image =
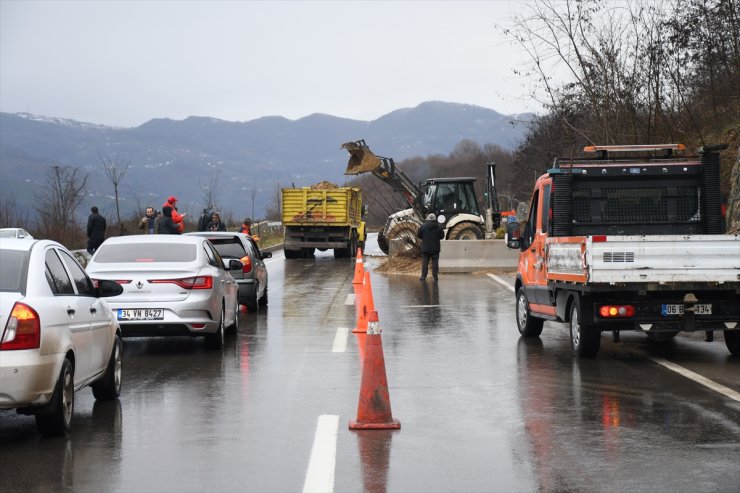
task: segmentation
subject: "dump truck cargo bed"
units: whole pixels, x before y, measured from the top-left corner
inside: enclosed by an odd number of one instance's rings
[[[329,189],[316,189],[306,187],[302,188],[286,188],[282,190],[282,221],[285,226],[303,226],[307,225],[320,226],[348,226],[359,227],[361,220],[361,194],[359,189],[344,187]]]

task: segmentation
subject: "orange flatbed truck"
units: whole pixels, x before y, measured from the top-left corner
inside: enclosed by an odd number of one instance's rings
[[[703,147],[697,155],[686,155],[681,143],[649,146],[593,146],[585,148],[585,157],[556,159],[553,168],[537,180],[532,196],[527,220],[522,229],[516,221],[507,225],[507,247],[521,249],[515,286],[517,326],[523,337],[540,337],[545,320],[568,323],[573,351],[578,357],[594,357],[599,351],[602,331],[640,330],[656,341],[668,340],[680,332],[723,330],[727,347],[733,355],[740,354],[740,235],[724,234],[719,187],[719,147]]]

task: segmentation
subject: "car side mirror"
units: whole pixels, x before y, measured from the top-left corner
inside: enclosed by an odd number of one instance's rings
[[[272,252],[262,252],[262,258],[272,258]]]
[[[519,249],[521,240],[520,226],[518,222],[509,222],[506,227],[506,244],[508,248],[515,249]]]
[[[118,283],[114,281],[110,280],[97,280],[98,289],[98,297],[110,297],[117,296],[123,293],[123,287]]]
[[[234,259],[230,259],[227,268],[227,270],[241,270],[243,266],[243,264],[238,260]]]

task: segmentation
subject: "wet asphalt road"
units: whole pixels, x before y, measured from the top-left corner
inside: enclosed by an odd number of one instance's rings
[[[309,260],[285,261],[279,252],[269,262],[269,309],[242,316],[239,332],[228,337],[224,352],[207,351],[200,339],[125,339],[124,344],[124,388],[119,402],[96,404],[89,389],[77,392],[72,434],[63,438],[40,438],[32,418],[0,411],[0,491],[44,492],[223,491],[290,492],[303,490],[320,415],[339,415],[333,485],[336,492],[561,491],[740,492],[740,403],[655,363],[656,358],[666,359],[738,392],[740,388],[740,360],[729,357],[720,334],[712,345],[693,337],[681,337],[664,345],[650,345],[642,334],[622,334],[622,342],[615,345],[605,333],[598,359],[577,361],[571,355],[566,328],[548,322],[540,340],[520,340],[514,323],[514,293],[487,275],[442,275],[438,284],[419,282],[417,276],[372,274],[374,301],[379,314],[393,414],[402,424],[400,431],[348,431],[347,422],[356,417],[365,336],[348,333],[345,351],[334,352],[338,328],[355,326],[355,308],[345,302],[351,290],[354,261],[334,259],[329,251]],[[378,259],[367,258],[370,269]]]

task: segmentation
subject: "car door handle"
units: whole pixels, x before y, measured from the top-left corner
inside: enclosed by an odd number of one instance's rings
[[[92,307],[90,309],[90,313],[92,314],[96,314],[97,310],[96,308]]]
[[[73,315],[75,314],[75,310],[73,308],[69,307],[68,307],[67,311],[68,315]]]

